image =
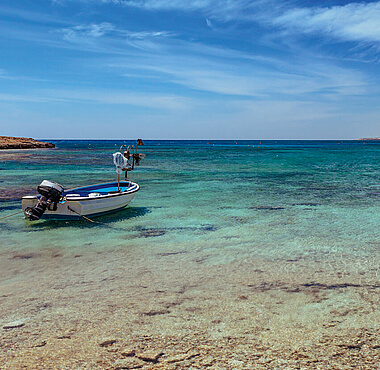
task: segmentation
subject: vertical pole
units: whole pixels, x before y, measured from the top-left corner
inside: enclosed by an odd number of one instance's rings
[[[118,174],[118,190],[119,192],[119,188],[120,176],[118,172]]]

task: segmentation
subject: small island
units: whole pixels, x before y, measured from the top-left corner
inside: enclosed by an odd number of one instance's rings
[[[55,147],[54,143],[37,141],[31,138],[17,137],[0,136],[0,149],[25,149],[48,148],[53,148]]]

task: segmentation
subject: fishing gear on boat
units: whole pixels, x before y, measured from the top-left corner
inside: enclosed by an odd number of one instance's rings
[[[139,153],[137,153],[137,147],[139,146],[143,146],[144,144],[142,140],[143,139],[138,139],[136,145],[134,146],[128,146],[126,150],[123,152],[124,156],[127,160],[128,164],[121,170],[125,171],[125,180],[127,180],[127,175],[129,171],[133,171],[135,165],[139,165],[141,160],[145,158],[145,154]]]

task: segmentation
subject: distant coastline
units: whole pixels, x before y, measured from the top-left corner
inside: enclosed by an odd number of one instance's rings
[[[52,143],[48,142],[43,142],[35,140],[31,138],[20,137],[16,137],[0,136],[0,148],[1,150],[6,149],[25,149],[48,148],[53,148],[56,146]]]
[[[380,141],[380,137],[373,137],[371,138],[362,138],[356,140],[365,141]]]

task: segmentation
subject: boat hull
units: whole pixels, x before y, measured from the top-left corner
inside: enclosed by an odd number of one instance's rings
[[[93,217],[121,210],[128,206],[134,197],[136,193],[140,188],[138,184],[130,182],[120,182],[120,192],[117,191],[118,187],[118,183],[109,183],[94,185],[86,187],[76,188],[64,192],[62,200],[57,205],[57,210],[52,210],[47,208],[40,219],[77,219],[83,216],[91,216]],[[22,198],[22,209],[24,212],[27,207],[33,207],[37,204],[39,196],[26,196]]]

